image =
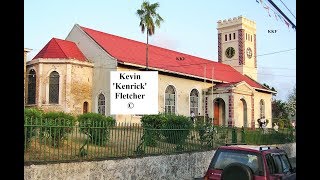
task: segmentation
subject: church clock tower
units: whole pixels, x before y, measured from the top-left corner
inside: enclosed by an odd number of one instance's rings
[[[231,66],[241,73],[248,76],[253,79],[257,81],[257,70],[256,47],[256,23],[242,16],[238,16],[231,19],[225,20],[220,20],[217,22],[218,38],[218,62],[220,62]]]

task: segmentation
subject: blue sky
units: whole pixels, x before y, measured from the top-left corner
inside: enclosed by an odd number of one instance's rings
[[[274,98],[286,101],[288,95],[292,90],[296,83],[296,32],[289,24],[289,28],[285,22],[275,16],[274,10],[267,0],[258,1],[254,0],[225,0],[221,1],[205,0],[176,0],[172,1],[168,0],[150,0],[150,3],[159,2],[160,6],[158,12],[164,20],[160,28],[157,28],[155,34],[149,38],[150,44],[196,56],[208,59],[213,61],[217,61],[217,21],[226,19],[236,17],[241,15],[256,22],[257,30],[257,46],[258,80],[261,83],[265,83],[276,89],[278,93]],[[91,1],[83,0],[57,0],[53,1],[33,0],[24,1],[24,47],[32,49],[28,56],[28,60],[31,60],[46,44],[53,37],[62,39],[66,38],[69,32],[75,24],[116,35],[143,42],[146,42],[146,35],[140,31],[139,22],[139,17],[135,14],[137,9],[139,9],[143,0],[95,0]],[[296,25],[296,1],[290,0],[272,0],[287,16]],[[277,30],[277,33],[268,33],[268,30]],[[268,14],[267,7],[270,8]]]

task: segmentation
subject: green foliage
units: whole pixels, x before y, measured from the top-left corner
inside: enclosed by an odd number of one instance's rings
[[[144,1],[141,5],[141,8],[136,11],[136,13],[139,17],[140,18],[140,22],[139,24],[141,28],[141,30],[144,34],[145,29],[147,29],[147,35],[153,35],[155,32],[155,26],[160,27],[160,23],[163,22],[163,18],[156,12],[158,7],[161,5],[158,2],[150,4],[148,1]]]
[[[116,121],[110,116],[107,117],[98,113],[85,113],[87,114],[82,114],[78,116],[79,125],[80,131],[81,132],[89,136],[89,138],[90,142],[96,145],[103,146],[109,141],[110,135],[110,127],[114,126]]]
[[[40,119],[41,119],[44,112],[40,109],[36,108],[25,108],[24,110],[24,114],[25,118]]]
[[[75,122],[75,117],[72,115],[68,113],[62,112],[48,112],[43,114],[42,122],[42,125],[40,129],[41,137],[44,140],[48,140],[52,147],[59,147],[61,146],[64,139],[66,138],[67,134],[71,133],[74,128]]]
[[[41,120],[43,112],[39,109],[35,108],[25,108],[24,113],[24,126],[25,124],[24,131],[25,140],[24,144],[26,148],[29,147],[31,139],[31,138],[35,136],[37,132],[37,128],[35,125]]]
[[[285,128],[284,127],[284,123],[285,125],[284,120],[280,119],[278,122],[280,130],[281,129]]]
[[[234,127],[232,130],[232,143],[237,143],[237,129]]]
[[[263,83],[263,87],[264,86],[269,89],[273,91],[277,91],[276,90],[275,88],[270,86],[265,83]],[[275,95],[274,92],[273,95]]]
[[[213,142],[214,137],[216,134],[214,130],[214,126],[208,121],[199,120],[201,121],[196,121],[195,128],[199,136],[199,140],[200,140],[202,146],[206,146],[207,147],[212,148]]]
[[[141,123],[144,128],[154,128],[158,129],[161,128],[161,127],[163,123],[167,118],[165,115],[165,114],[160,113],[156,115],[146,115],[142,116],[141,121]]]
[[[196,118],[194,119],[196,119],[195,123],[198,124],[207,124],[210,123],[208,124],[212,123],[212,118],[209,118],[207,115],[204,119],[204,116],[196,116]]]
[[[273,118],[288,119],[289,114],[287,110],[287,104],[284,102],[280,100],[273,100],[272,103],[272,116]]]
[[[269,132],[263,133],[263,130],[245,130],[245,143],[248,144],[252,145],[271,144],[281,144],[294,142],[295,138],[294,137],[293,130],[281,130],[277,131],[279,132],[272,130],[267,131]]]
[[[229,133],[230,133],[232,129],[230,127],[220,126],[215,126],[215,129],[217,133],[217,136],[215,141],[217,141],[214,143],[217,143],[221,145],[222,145],[228,142],[230,136]]]
[[[142,126],[144,129],[144,142],[145,142],[147,146],[151,146],[153,147],[157,146],[157,141],[160,137],[160,132],[152,129],[161,129],[163,122],[168,118],[163,114],[160,113],[156,115],[145,115],[141,118],[141,122]]]
[[[274,118],[273,121],[273,123],[277,123],[279,127],[279,129],[290,128],[292,128],[292,125],[290,120],[288,119],[282,119]]]
[[[161,131],[162,135],[166,138],[166,140],[168,143],[177,144],[177,150],[181,150],[182,148],[182,146],[187,138],[193,125],[189,119],[190,118],[182,115],[168,114],[166,114],[166,119],[163,123],[162,129],[170,129],[168,130]]]
[[[162,17],[157,13],[157,10],[160,5],[158,2],[150,4],[148,1],[143,1],[142,5],[141,3],[141,8],[136,11],[136,15],[138,15],[140,19],[139,25],[141,29],[141,32],[144,33],[146,28],[147,32],[147,41],[146,45],[147,49],[146,53],[146,69],[148,69],[148,46],[149,42],[148,41],[148,37],[154,34],[155,34],[155,26],[160,27],[161,22],[163,22],[164,21]]]
[[[287,107],[286,107],[288,112],[291,117],[295,116],[296,114],[296,87],[295,85],[292,91],[288,96],[287,103]]]

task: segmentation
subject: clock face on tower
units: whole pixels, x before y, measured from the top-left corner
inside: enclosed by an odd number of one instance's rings
[[[231,58],[235,55],[235,49],[232,47],[228,47],[225,52],[226,57]]]
[[[252,56],[252,51],[250,47],[249,46],[246,50],[247,57],[250,59]]]

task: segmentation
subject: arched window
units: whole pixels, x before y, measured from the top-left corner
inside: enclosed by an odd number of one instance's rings
[[[83,114],[86,114],[88,111],[88,102],[86,100],[83,104]]]
[[[58,104],[59,102],[59,77],[60,77],[58,72],[54,71],[50,73],[49,82],[49,103],[52,104]]]
[[[170,85],[166,88],[165,95],[165,113],[173,113],[174,115],[175,111],[175,90],[173,86],[171,85]]]
[[[36,73],[34,69],[31,69],[28,74],[28,89],[27,96],[28,94],[27,100],[27,104],[35,104],[36,96]]]
[[[265,104],[263,100],[260,100],[260,118],[265,117]]]
[[[98,113],[103,114],[101,115],[105,115],[105,97],[101,92],[98,97]]]
[[[194,112],[195,115],[198,115],[198,111],[199,99],[199,93],[197,89],[193,89],[190,94],[190,112]]]

